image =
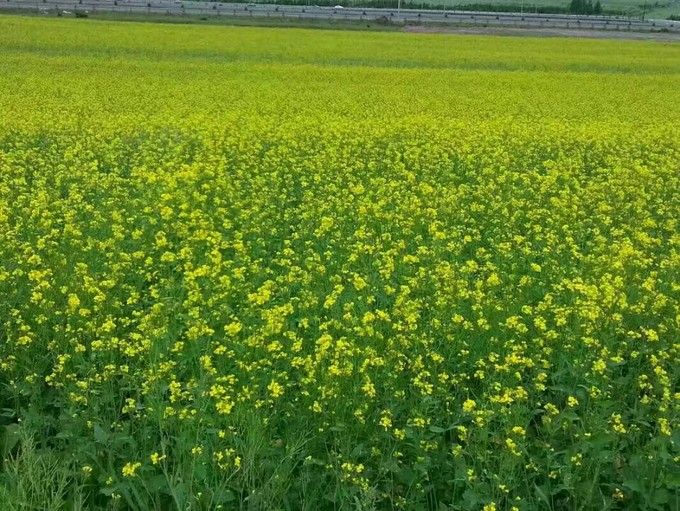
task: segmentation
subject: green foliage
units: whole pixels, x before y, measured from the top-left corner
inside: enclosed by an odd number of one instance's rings
[[[569,7],[569,12],[573,14],[602,14],[602,7],[600,1],[601,0],[597,0],[594,5],[592,0],[571,0]]]
[[[16,446],[3,456],[2,472],[0,472],[0,505],[3,510],[14,511],[36,510],[55,511],[68,508],[73,510],[84,509],[83,504],[85,499],[73,465],[69,461],[62,458],[61,454],[47,449],[39,449],[26,431],[17,427],[12,429],[12,435],[15,439],[8,444],[5,432],[5,449],[9,445]]]

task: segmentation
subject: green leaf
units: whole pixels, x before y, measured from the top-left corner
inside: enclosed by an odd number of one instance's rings
[[[0,429],[0,450],[3,459],[15,448],[20,439],[20,428],[18,423],[2,426]]]
[[[626,488],[636,493],[641,493],[643,492],[643,488],[638,479],[630,478],[629,479],[625,479],[622,484]]]
[[[660,488],[655,491],[652,495],[651,502],[652,500],[653,505],[658,507],[658,509],[664,509],[665,505],[669,503],[669,492],[664,488]]]
[[[106,496],[110,496],[114,493],[116,489],[112,487],[105,487],[100,490],[100,494],[102,494]]]
[[[534,483],[535,491],[536,496],[544,503],[548,506],[549,509],[552,509],[551,502],[547,495],[545,490]]]
[[[97,424],[95,424],[94,429],[94,437],[96,442],[99,443],[107,443],[108,438],[108,434],[106,433],[102,427]]]
[[[476,508],[481,501],[477,493],[473,489],[469,488],[464,491],[463,495],[463,499],[466,508]]]
[[[409,486],[415,482],[416,478],[416,474],[412,469],[405,467],[396,474],[398,480],[405,485]]]
[[[236,500],[236,494],[232,490],[226,489],[219,489],[213,493],[213,501],[217,504],[223,504],[233,502]]]
[[[167,480],[165,476],[161,474],[158,474],[146,479],[145,479],[144,483],[147,489],[151,493],[156,493],[161,491],[167,488]]]
[[[0,424],[4,425],[8,425],[12,424],[16,422],[16,415],[13,409],[5,408],[0,409]]]

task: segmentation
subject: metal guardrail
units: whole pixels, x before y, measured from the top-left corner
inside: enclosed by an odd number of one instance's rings
[[[133,14],[157,14],[183,16],[219,16],[363,21],[379,21],[405,24],[412,23],[432,23],[448,25],[471,25],[546,28],[559,28],[601,30],[659,31],[680,33],[680,23],[668,20],[642,20],[616,16],[519,13],[410,9],[365,8],[351,7],[343,8],[291,5],[224,3],[200,1],[162,0],[147,1],[129,0],[0,0],[0,9],[28,10],[48,12],[107,12]]]

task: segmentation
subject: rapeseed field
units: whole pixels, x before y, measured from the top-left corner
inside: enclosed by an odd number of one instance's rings
[[[676,43],[432,35],[144,24],[2,16],[0,20],[0,505],[2,509],[472,510],[479,511],[678,509],[680,478],[680,46]]]

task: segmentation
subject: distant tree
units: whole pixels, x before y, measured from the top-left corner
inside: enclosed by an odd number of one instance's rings
[[[593,5],[592,0],[571,0],[569,8],[569,12],[575,14],[592,14],[597,12],[601,12],[601,7],[600,0],[597,0],[597,4]]]
[[[600,0],[597,0],[594,7],[594,13],[597,14],[601,14],[602,12],[602,6]]]

